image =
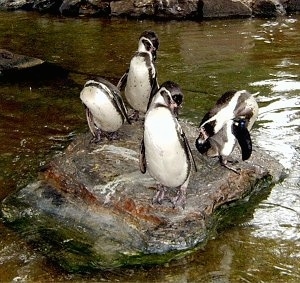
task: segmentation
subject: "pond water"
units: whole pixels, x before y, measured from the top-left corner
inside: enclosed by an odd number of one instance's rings
[[[183,259],[172,262],[167,265],[116,270],[109,272],[82,275],[65,273],[24,242],[20,236],[0,222],[0,281],[21,282],[97,281],[132,282],[300,282],[300,181],[299,173],[300,89],[300,16],[292,16],[270,20],[258,19],[230,20],[218,20],[203,22],[160,22],[119,19],[71,19],[26,12],[0,12],[0,47],[16,53],[37,57],[56,64],[70,71],[67,77],[52,76],[48,79],[42,78],[16,77],[13,81],[0,81],[0,200],[34,179],[40,167],[47,163],[53,155],[62,151],[77,134],[87,130],[84,110],[79,98],[79,93],[85,81],[95,75],[105,76],[115,83],[127,68],[131,57],[136,49],[138,36],[145,29],[155,30],[161,39],[157,62],[159,81],[174,80],[182,86],[185,96],[181,117],[197,124],[220,95],[231,89],[247,89],[252,92],[259,92],[257,97],[260,108],[260,115],[252,132],[254,147],[261,147],[285,166],[288,177],[264,195],[260,203],[252,205],[252,209],[243,215],[243,219],[220,231],[216,237],[210,240],[205,248]]]

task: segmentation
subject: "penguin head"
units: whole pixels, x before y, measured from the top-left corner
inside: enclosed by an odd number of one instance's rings
[[[208,139],[206,140],[201,139],[201,137],[198,137],[196,140],[195,145],[197,149],[201,154],[205,154],[211,147],[211,145]]]
[[[159,45],[159,41],[157,36],[155,32],[151,31],[144,31],[140,36],[139,40],[138,49],[139,52],[144,52],[146,51],[151,53],[154,61],[155,60],[156,60],[157,55],[156,54],[157,49],[158,51]]]
[[[151,101],[149,109],[161,106],[168,108],[176,118],[177,116],[178,111],[177,109],[178,107],[172,96],[172,94],[178,93],[182,93],[181,92],[180,86],[175,83],[170,81],[166,81],[161,85],[159,89],[153,97]]]
[[[172,81],[166,81],[161,85],[161,89],[165,88],[169,93],[172,99],[171,108],[170,108],[175,116],[177,117],[178,115],[179,109],[182,105],[183,99],[183,93],[179,85],[176,83]]]
[[[206,128],[202,126],[200,126],[199,133],[199,135],[197,139],[196,140],[195,144],[198,151],[202,154],[206,153],[209,149],[210,149],[211,145],[209,141],[209,135],[206,131]]]
[[[149,30],[147,30],[141,33],[140,38],[144,37],[149,39],[152,43],[152,44],[155,48],[157,51],[159,47],[159,42],[157,34],[153,31]]]

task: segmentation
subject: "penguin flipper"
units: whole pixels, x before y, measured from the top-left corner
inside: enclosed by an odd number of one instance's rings
[[[146,173],[146,161],[145,150],[144,139],[142,139],[140,147],[139,164],[140,170],[142,174]]]
[[[187,153],[191,158],[193,163],[195,172],[197,172],[198,171],[195,160],[190,147],[188,140],[186,137],[185,133],[182,130],[181,135],[181,136],[185,145],[185,150],[186,148]]]
[[[127,82],[127,80],[129,69],[123,74],[123,75],[120,79],[117,85],[117,87],[120,91],[124,89]]]
[[[122,98],[119,92],[119,89],[118,91],[114,91],[114,99],[118,107],[122,114],[122,115],[126,120],[130,125],[131,123],[131,122],[128,116],[126,107]]]
[[[249,159],[252,153],[252,142],[250,134],[247,128],[247,124],[245,119],[241,118],[242,119],[236,119],[233,124],[232,127],[232,132],[236,138],[241,148],[242,155],[242,159],[243,161]]]
[[[93,136],[96,137],[97,135],[97,127],[95,125],[93,116],[88,107],[85,106],[86,110],[86,116],[89,128]]]
[[[154,96],[158,91],[159,89],[159,85],[157,80],[157,76],[155,75],[151,84],[151,90],[148,103],[147,107],[147,111],[149,109],[151,102]]]

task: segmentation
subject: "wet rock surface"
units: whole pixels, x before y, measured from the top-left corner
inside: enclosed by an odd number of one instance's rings
[[[4,200],[1,207],[2,216],[6,223],[20,232],[27,241],[32,244],[44,254],[64,268],[72,272],[140,264],[163,263],[190,252],[204,245],[219,225],[227,225],[219,222],[216,212],[225,205],[234,204],[237,200],[246,199],[255,191],[266,190],[283,177],[283,167],[266,153],[256,147],[249,161],[236,164],[241,170],[239,175],[219,165],[216,159],[206,159],[197,152],[194,146],[194,142],[197,136],[197,127],[183,121],[180,122],[189,140],[199,171],[192,173],[187,192],[187,203],[185,209],[179,207],[173,208],[171,202],[166,200],[161,205],[150,202],[155,192],[155,181],[149,175],[140,173],[138,161],[140,141],[142,134],[142,121],[129,125],[124,125],[119,132],[119,139],[112,141],[104,140],[98,144],[90,144],[91,134],[87,133],[78,136],[63,153],[57,156],[42,170],[37,180]],[[175,195],[176,191],[172,189],[167,192],[170,197]],[[237,150],[233,156],[240,160],[240,155]],[[234,205],[229,210],[234,210]],[[247,207],[247,201],[243,204]]]
[[[253,16],[264,17],[273,17],[280,16],[284,14],[299,11],[299,0],[193,0],[177,1],[173,0],[169,1],[144,0],[140,1],[134,0],[117,0],[113,1],[101,0],[89,0],[85,1],[77,0],[65,0],[61,1],[51,0],[0,0],[0,9],[15,10],[19,9],[30,10],[36,10],[45,13],[51,13],[74,17],[80,16],[95,17],[127,17],[140,18],[163,19],[169,20],[172,19],[191,19],[200,20],[214,18],[241,17],[249,17]]]
[[[40,59],[23,55],[13,53],[10,51],[4,49],[0,49],[0,75],[6,72],[17,70],[21,70],[38,66],[44,63],[44,61]]]
[[[59,66],[43,60],[38,58],[33,57],[14,53],[8,50],[0,49],[0,81],[15,81],[19,82],[22,81],[46,79],[48,80],[55,77],[66,78],[69,72],[70,71],[66,70]]]

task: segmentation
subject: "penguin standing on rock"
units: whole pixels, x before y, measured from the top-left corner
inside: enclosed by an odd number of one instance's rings
[[[246,160],[250,158],[252,151],[252,143],[249,131],[250,131],[258,115],[258,105],[254,96],[254,95],[244,90],[239,91],[228,91],[218,100],[213,108],[207,113],[206,113],[199,126],[200,130],[199,136],[196,140],[196,147],[201,154],[205,154],[210,157],[218,156],[221,164],[227,168],[237,173],[239,172],[227,164],[229,155],[230,155],[238,142],[242,155],[242,160]]]
[[[92,142],[98,142],[101,140],[101,136],[105,136],[110,139],[114,139],[117,138],[116,132],[123,124],[126,120],[129,124],[130,122],[127,114],[127,110],[121,97],[119,89],[114,85],[102,78],[98,78],[97,80],[90,80],[86,82],[80,94],[80,98],[85,106],[86,110],[86,115],[89,128],[93,136]]]
[[[186,202],[186,190],[188,185],[191,172],[192,161],[196,171],[196,166],[186,137],[175,115],[178,106],[171,96],[177,94],[182,94],[180,87],[174,82],[168,81],[163,83],[153,98],[145,117],[143,138],[141,143],[140,158],[140,169],[143,174],[148,170],[150,174],[158,183],[157,192],[153,199],[153,203],[160,203],[163,201],[165,192],[167,187],[172,188],[179,188],[177,196],[171,200],[174,206],[180,206],[184,207]]]
[[[159,41],[155,32],[151,31],[144,31],[139,38],[138,50],[131,60],[129,69],[127,71],[121,78],[117,85],[117,86],[121,91],[125,87],[125,97],[129,105],[134,109],[134,113],[130,118],[134,120],[138,120],[140,111],[145,114],[153,96],[158,90],[157,74],[154,62],[156,58],[156,52],[159,46]]]

